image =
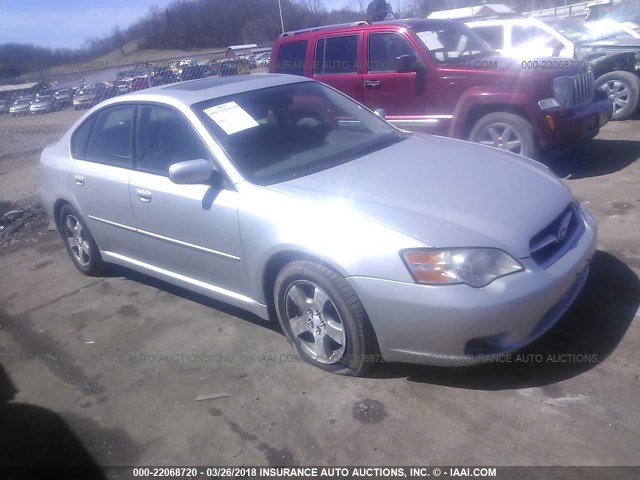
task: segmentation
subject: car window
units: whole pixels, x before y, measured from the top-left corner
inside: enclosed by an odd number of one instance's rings
[[[84,158],[86,151],[88,141],[96,119],[98,115],[93,115],[76,129],[71,139],[71,153],[74,158]]]
[[[527,26],[513,25],[511,32],[511,46],[516,47],[528,44],[534,43],[542,45],[546,43],[549,39],[550,35],[541,28],[533,26]]]
[[[396,58],[406,55],[416,55],[413,49],[407,41],[399,35],[394,33],[383,33],[379,34],[373,34],[369,36],[368,70],[371,72],[393,72],[397,71]]]
[[[347,36],[333,37],[319,39],[317,43],[314,66],[314,74],[340,74],[353,73],[357,72],[357,58],[358,35],[351,35]]]
[[[504,48],[504,27],[499,25],[490,25],[488,26],[481,26],[473,27],[474,32],[476,33],[492,47],[495,49],[500,49]]]
[[[278,73],[298,75],[304,75],[304,68],[307,46],[307,40],[299,41],[285,43],[280,46],[275,70]]]
[[[87,160],[123,167],[131,167],[131,144],[135,105],[122,105],[104,109],[98,113],[87,147],[85,156]]]
[[[238,170],[247,180],[260,185],[267,185],[317,172],[371,153],[403,140],[406,136],[349,98],[318,82],[302,82],[241,93],[196,104],[192,107],[206,127],[222,146]]]
[[[138,108],[138,114],[136,144],[136,169],[146,172],[168,176],[168,167],[174,163],[188,160],[201,159],[210,160],[211,156],[208,149],[195,131],[183,116],[173,109],[150,105],[143,105]]]

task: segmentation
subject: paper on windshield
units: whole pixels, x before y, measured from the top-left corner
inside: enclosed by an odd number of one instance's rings
[[[208,115],[212,120],[222,128],[227,135],[229,135],[255,127],[259,125],[245,110],[236,103],[232,101],[226,103],[205,109],[204,113]]]
[[[420,38],[429,50],[435,50],[445,48],[439,40],[438,41],[437,33],[432,31],[424,31],[422,32],[417,32],[418,37]]]

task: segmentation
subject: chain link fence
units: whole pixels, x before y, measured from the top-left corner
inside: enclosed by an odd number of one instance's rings
[[[6,247],[22,229],[32,226],[39,226],[44,222],[39,205],[39,159],[43,148],[56,141],[90,108],[106,99],[155,86],[208,77],[247,74],[266,71],[269,59],[270,47],[252,48],[242,46],[192,55],[177,56],[117,65],[101,60],[64,66],[45,72],[24,76],[10,84],[0,85],[0,242]]]

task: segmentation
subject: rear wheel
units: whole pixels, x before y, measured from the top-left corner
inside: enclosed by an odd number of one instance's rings
[[[534,129],[530,122],[518,115],[505,112],[496,112],[481,117],[472,128],[469,138],[470,141],[497,148],[517,154],[532,158],[537,155],[539,148],[539,144],[536,138]]]
[[[321,265],[306,261],[295,261],[285,266],[279,274],[275,282],[274,297],[278,319],[283,330],[300,355],[309,363],[322,369],[335,373],[355,376],[364,374],[379,358],[375,336],[363,306],[355,293],[346,280],[335,272]]]
[[[612,120],[626,120],[632,117],[640,106],[640,78],[629,72],[621,71],[607,73],[596,80],[596,87],[604,91],[613,102],[613,109]]]
[[[69,205],[64,205],[61,210],[59,220],[60,230],[64,240],[67,251],[74,264],[83,274],[91,276],[99,274],[104,268],[104,263],[102,259],[98,248],[88,228],[84,223],[75,209]]]

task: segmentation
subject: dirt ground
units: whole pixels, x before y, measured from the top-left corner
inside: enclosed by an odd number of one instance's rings
[[[49,458],[116,465],[637,465],[640,457],[638,398],[640,391],[639,307],[640,291],[640,120],[608,124],[595,141],[577,152],[545,160],[587,204],[599,223],[598,249],[587,284],[573,307],[553,330],[508,362],[454,369],[383,363],[363,379],[330,375],[299,361],[278,328],[243,312],[130,271],[114,268],[106,277],[84,277],[73,267],[56,232],[47,231],[45,221],[25,231],[25,237],[4,247],[0,260],[0,400],[5,429],[0,439],[0,458],[23,463],[46,463]],[[29,123],[34,120],[0,118],[0,132],[6,135],[0,155],[0,199],[30,203],[37,188],[37,158],[41,147],[61,134]],[[78,114],[70,110],[60,113],[69,124]],[[225,394],[219,398],[197,401],[198,395]],[[14,131],[6,125],[16,119]]]

